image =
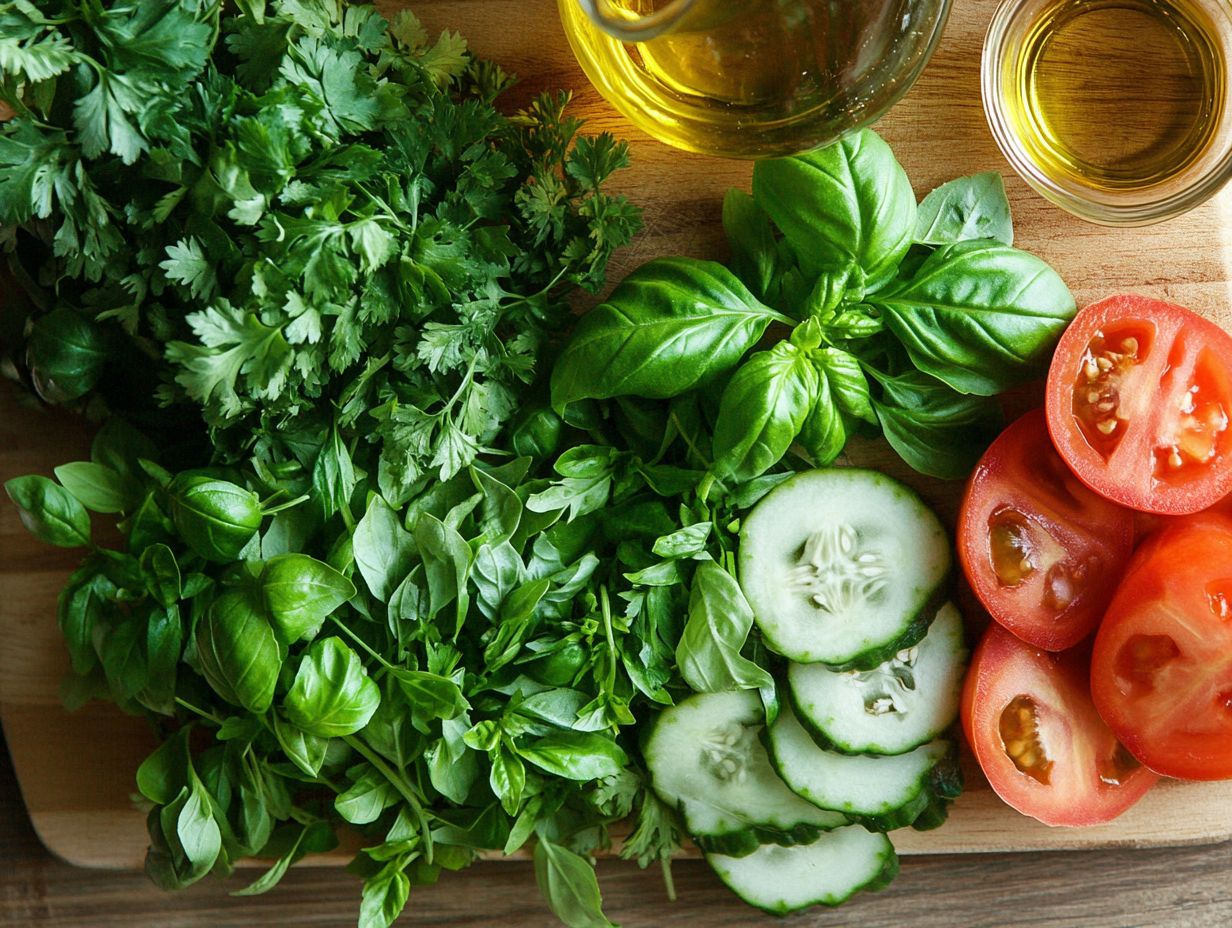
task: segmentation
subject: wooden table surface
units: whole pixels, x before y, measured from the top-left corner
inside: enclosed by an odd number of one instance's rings
[[[1232,924],[1232,844],[1192,848],[919,857],[904,859],[902,874],[889,889],[833,911],[816,910],[783,922],[760,914],[734,901],[702,861],[678,861],[673,868],[679,899],[667,904],[657,871],[641,872],[634,864],[605,860],[598,865],[609,917],[625,928],[679,925],[694,928],[807,928],[1092,928],[1226,928]],[[358,881],[341,870],[293,869],[271,894],[246,900],[228,897],[226,885],[209,879],[178,895],[155,890],[142,873],[76,869],[56,859],[39,844],[21,802],[6,750],[0,741],[0,925],[18,928],[252,928],[256,925],[337,928],[354,925],[358,901]],[[437,886],[414,891],[400,925],[410,928],[559,928],[539,900],[530,864],[490,862],[444,876]]]

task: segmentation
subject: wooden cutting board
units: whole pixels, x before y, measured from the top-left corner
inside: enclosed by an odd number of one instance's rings
[[[927,72],[906,99],[879,124],[920,193],[963,173],[1002,170],[1016,214],[1017,244],[1047,258],[1067,280],[1081,304],[1112,292],[1134,291],[1182,303],[1228,326],[1232,321],[1232,191],[1172,223],[1138,230],[1108,230],[1078,221],[1040,199],[1009,172],[986,127],[980,103],[978,64],[983,34],[996,0],[957,0],[946,35]],[[130,802],[135,767],[155,743],[148,725],[98,703],[69,714],[61,708],[57,686],[68,665],[55,623],[56,596],[75,560],[72,553],[49,549],[29,538],[7,501],[0,505],[0,719],[34,825],[48,848],[73,864],[95,867],[139,867],[145,850],[144,816]],[[525,78],[510,100],[521,103],[542,87],[575,87],[575,112],[587,118],[589,131],[607,130],[632,141],[633,164],[618,184],[646,209],[646,231],[613,267],[613,278],[649,257],[667,254],[723,256],[720,199],[729,186],[749,187],[750,165],[673,152],[643,136],[597,97],[574,62],[550,2],[543,0],[426,0],[409,4],[434,31],[447,27],[468,36],[475,50]],[[1067,849],[1216,842],[1232,837],[1232,783],[1196,784],[1164,782],[1117,822],[1085,829],[1049,829],[1002,806],[968,762],[968,790],[938,831],[896,835],[896,844],[906,853]],[[25,473],[49,473],[54,465],[86,456],[89,436],[80,420],[30,405],[8,384],[0,386],[0,481]],[[857,462],[883,467],[916,486],[952,525],[961,485],[924,479],[905,470],[874,442],[851,452]]]

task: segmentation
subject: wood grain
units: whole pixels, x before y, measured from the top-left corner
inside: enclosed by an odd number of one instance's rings
[[[0,508],[0,715],[33,823],[45,843],[66,860],[86,866],[138,867],[145,844],[141,815],[129,803],[133,769],[153,741],[146,724],[99,705],[70,716],[60,708],[56,693],[66,663],[55,626],[55,595],[74,558],[31,542],[9,506]],[[431,28],[454,28],[470,38],[474,49],[526,78],[513,95],[515,103],[542,86],[577,87],[576,106],[591,131],[608,130],[632,140],[634,165],[619,182],[646,209],[647,231],[618,260],[612,276],[655,254],[676,253],[716,256],[724,252],[718,207],[725,188],[748,185],[750,166],[667,150],[642,135],[598,99],[573,63],[550,2],[513,0],[420,0],[412,6]],[[1081,303],[1117,290],[1141,292],[1183,303],[1227,325],[1232,321],[1232,194],[1226,193],[1177,221],[1146,229],[1115,231],[1087,225],[1039,199],[1016,177],[1007,176],[1020,245],[1044,256],[1063,274]],[[1164,784],[1119,822],[1093,829],[1055,830],[1024,819],[1000,805],[977,775],[970,776],[970,788],[945,827],[928,835],[905,834],[899,843],[907,853],[1132,845],[1222,840],[1232,834],[1232,784]],[[956,5],[943,45],[918,86],[878,127],[889,140],[921,194],[951,176],[985,170],[1007,170],[983,122],[976,62],[993,0],[964,0]],[[0,481],[24,472],[49,472],[52,465],[83,456],[87,435],[80,422],[20,404],[15,389],[0,386]],[[921,479],[892,464],[880,445],[868,443],[852,450],[856,462],[884,464],[910,480],[951,521],[959,493],[957,485]],[[495,878],[499,886],[517,886],[531,900],[525,875]],[[539,916],[516,906],[508,917],[519,924],[534,924]],[[477,897],[475,905],[486,904],[500,895]],[[654,903],[641,916],[653,918]],[[710,886],[703,874],[695,885]],[[747,920],[747,909],[732,917]]]

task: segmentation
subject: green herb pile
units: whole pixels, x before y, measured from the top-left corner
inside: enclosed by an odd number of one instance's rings
[[[352,868],[363,880],[360,926],[389,926],[413,890],[484,853],[532,847],[540,886],[557,917],[571,926],[607,925],[590,856],[611,843],[611,825],[630,818],[622,856],[665,865],[682,840],[678,814],[648,789],[636,724],[691,692],[755,689],[773,706],[773,667],[733,573],[741,515],[794,470],[832,461],[850,435],[879,429],[917,469],[953,477],[979,449],[997,412],[989,394],[1035,374],[1074,309],[1069,293],[1043,262],[1011,247],[1004,192],[986,177],[954,182],[917,204],[886,145],[868,131],[816,154],[757,166],[753,198],[733,192],[724,206],[735,268],[680,258],[651,262],[584,317],[551,370],[571,289],[598,289],[610,254],[635,233],[638,211],[602,187],[628,156],[610,136],[582,137],[557,95],[506,118],[493,102],[510,79],[448,32],[433,43],[408,13],[387,24],[371,7],[312,0],[237,3],[233,17],[206,0],[36,4],[0,2],[0,97],[18,116],[0,130],[0,238],[34,309],[13,362],[44,400],[76,404],[103,421],[90,458],[5,484],[29,529],[46,542],[89,550],[61,596],[59,620],[75,670],[65,689],[70,705],[102,697],[150,718],[165,740],[136,774],[149,814],[149,874],[162,887],[183,887],[255,854],[276,862],[243,893],[268,891],[299,857],[331,848],[344,821],[364,838]],[[97,544],[95,522],[118,521],[120,546]],[[754,352],[766,333],[788,336]]]

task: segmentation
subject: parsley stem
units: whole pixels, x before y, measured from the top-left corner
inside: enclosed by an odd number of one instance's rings
[[[430,825],[425,815],[421,801],[413,787],[399,773],[389,766],[379,754],[355,735],[343,736],[344,741],[367,760],[394,788],[407,802],[420,826],[424,848],[425,860],[429,865],[433,862],[433,843],[431,837]]]
[[[606,584],[599,587],[601,611],[604,624],[605,635],[609,646],[609,662],[605,690],[610,694],[614,694],[617,665],[617,649],[613,634],[610,602]],[[613,726],[618,728],[618,724]]]
[[[337,617],[337,615],[330,615],[329,617],[339,629],[345,633],[351,640],[386,669],[391,671],[398,669],[387,661],[376,652]]]
[[[661,858],[661,865],[666,892],[669,902],[677,902],[677,894],[671,868],[671,861],[670,857]]]
[[[204,719],[220,727],[222,726],[223,721],[214,715],[205,710],[200,709],[177,695],[175,702],[182,707],[194,713]]]

